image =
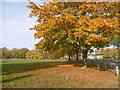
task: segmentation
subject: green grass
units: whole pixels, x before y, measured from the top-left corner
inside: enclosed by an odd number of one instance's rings
[[[24,60],[26,59],[22,60],[17,59],[19,60],[9,60],[5,59],[7,60],[2,60],[2,74],[5,75],[11,73],[20,73],[34,70],[41,69],[45,68],[54,67],[58,65],[67,64],[72,64],[72,62],[65,61],[61,61],[57,60],[59,61],[53,60],[41,60],[43,61],[39,60]]]
[[[47,84],[48,82],[52,82],[54,80],[51,78],[42,80],[38,79],[38,80],[29,79],[29,77],[34,76],[38,76],[35,74],[29,72],[32,71],[37,70],[53,67],[55,67],[59,65],[73,64],[75,62],[70,61],[72,62],[57,60],[24,60],[26,59],[22,60],[19,59],[15,60],[9,59],[5,59],[0,61],[3,63],[0,63],[1,66],[2,64],[2,75],[3,89],[5,86],[5,88],[9,87],[8,88],[10,87],[15,88],[13,87],[18,88],[22,83],[22,87],[27,88],[37,87],[42,88],[53,87],[51,86],[55,83],[51,83],[49,87]],[[40,77],[42,78],[46,78],[46,73],[42,73]],[[37,84],[35,83],[42,83],[42,85],[40,85],[40,87],[36,85],[33,84]],[[59,79],[63,80],[61,79],[64,79],[60,77]],[[27,83],[29,84],[24,84]]]

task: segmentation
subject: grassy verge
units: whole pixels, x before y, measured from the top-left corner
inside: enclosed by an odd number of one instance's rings
[[[18,73],[30,71],[34,70],[47,68],[52,67],[54,67],[58,65],[71,64],[76,63],[74,62],[70,61],[72,62],[57,60],[41,60],[43,61],[39,60],[21,60],[17,59],[19,60],[2,60],[2,74],[4,75],[12,73]]]

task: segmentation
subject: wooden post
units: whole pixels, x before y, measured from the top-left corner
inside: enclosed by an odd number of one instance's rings
[[[119,66],[116,66],[116,69],[117,79],[119,79]]]
[[[119,66],[116,66],[116,72],[118,83],[118,88],[120,88],[120,77]]]
[[[105,71],[107,72],[108,71],[107,64],[105,64]]]
[[[99,64],[97,66],[99,71],[100,67]]]

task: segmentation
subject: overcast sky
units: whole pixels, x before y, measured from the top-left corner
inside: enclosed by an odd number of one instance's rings
[[[2,22],[0,22],[0,28],[1,28],[0,35],[0,47],[6,47],[10,49],[15,48],[25,48],[23,47],[30,49],[31,49],[35,48],[34,44],[38,42],[39,40],[34,39],[34,35],[35,31],[32,31],[28,29],[32,27],[36,24],[36,19],[34,18],[28,18],[28,16],[30,11],[31,10],[25,7],[30,3],[26,2],[3,2],[1,3],[0,4],[0,13],[3,13],[1,14],[0,15],[0,21],[2,20]]]

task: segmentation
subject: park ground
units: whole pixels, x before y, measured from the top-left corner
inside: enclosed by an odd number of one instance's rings
[[[107,72],[103,70],[97,70],[96,67],[90,67],[86,69],[82,68],[81,68],[83,64],[74,61],[56,60],[2,60],[2,64],[1,62],[0,65],[2,65],[2,88],[117,88],[117,81],[115,73],[111,72]]]

